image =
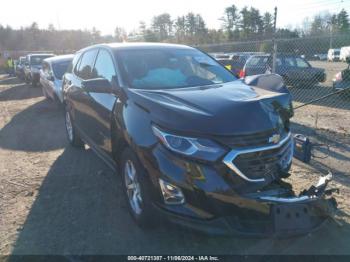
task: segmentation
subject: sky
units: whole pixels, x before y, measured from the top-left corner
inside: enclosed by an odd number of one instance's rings
[[[276,5],[278,9],[277,27],[294,27],[301,24],[305,17],[311,17],[320,12],[328,11],[332,13],[338,12],[343,8],[350,12],[350,0],[239,0],[216,0],[214,1],[206,0],[103,0],[29,0],[0,0],[0,24],[5,25],[9,25],[14,28],[18,28],[28,26],[34,21],[38,23],[40,28],[47,28],[50,23],[54,25],[57,29],[91,29],[95,27],[104,34],[113,34],[115,26],[124,27],[128,32],[137,29],[140,21],[145,21],[148,26],[153,16],[166,12],[171,14],[172,18],[191,12],[202,14],[207,24],[208,28],[220,28],[221,22],[219,19],[223,14],[225,7],[235,4],[240,9],[245,6],[252,6],[259,9],[262,13],[268,11],[272,13]]]

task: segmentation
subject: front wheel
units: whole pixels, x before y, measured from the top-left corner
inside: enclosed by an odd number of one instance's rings
[[[155,214],[152,215],[153,212],[150,198],[146,188],[146,172],[140,162],[137,156],[131,149],[127,148],[123,152],[121,160],[122,182],[124,191],[126,198],[129,211],[136,222],[139,226],[143,227],[147,227],[154,226],[154,223],[152,223],[152,217],[154,218]]]
[[[66,109],[65,114],[65,124],[66,128],[67,136],[68,139],[70,144],[75,147],[83,147],[84,145],[83,141],[82,140],[77,132],[75,127],[74,126],[73,121],[69,112]]]

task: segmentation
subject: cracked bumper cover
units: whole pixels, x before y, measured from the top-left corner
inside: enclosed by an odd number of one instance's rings
[[[332,218],[337,208],[337,204],[335,199],[330,195],[336,190],[330,189],[326,189],[328,183],[332,178],[332,175],[322,176],[316,186],[311,186],[309,189],[302,192],[297,196],[293,196],[281,189],[243,195],[240,197],[241,201],[241,212],[227,216],[223,216],[207,219],[199,219],[189,216],[178,214],[187,212],[179,209],[193,208],[184,206],[180,207],[167,207],[156,205],[159,210],[166,218],[172,222],[195,230],[213,235],[242,235],[256,237],[290,237],[309,233],[316,230]],[[252,207],[256,210],[256,214],[248,212],[246,214],[243,209]]]

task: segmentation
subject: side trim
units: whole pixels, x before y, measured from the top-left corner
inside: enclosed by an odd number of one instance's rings
[[[236,149],[231,150],[225,157],[223,160],[224,164],[225,164],[238,175],[243,179],[249,182],[254,182],[256,183],[263,182],[266,180],[263,178],[255,179],[251,179],[241,172],[239,169],[233,162],[236,158],[238,156],[242,154],[252,153],[257,152],[269,150],[278,148],[285,144],[291,137],[291,133],[289,132],[287,136],[278,143],[277,144],[259,147],[248,148]]]

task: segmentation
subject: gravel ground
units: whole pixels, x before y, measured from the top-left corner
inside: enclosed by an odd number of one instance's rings
[[[300,121],[292,126],[296,131],[308,132],[313,139],[331,144],[331,155],[326,159],[312,162],[314,167],[304,165],[297,161],[293,164],[291,181],[300,189],[316,181],[321,172],[324,172],[324,164],[331,166],[336,175],[332,185],[340,188],[341,194],[336,196],[341,209],[337,217],[342,226],[332,222],[312,234],[290,239],[264,239],[206,236],[164,224],[153,230],[143,230],[135,226],[128,213],[121,191],[119,177],[115,174],[87,148],[82,151],[69,146],[65,138],[63,114],[58,106],[42,97],[40,88],[32,88],[14,79],[2,79],[0,83],[0,254],[200,254],[350,254],[350,189],[349,168],[350,158],[350,143],[348,135],[337,128],[314,131],[310,126],[314,125],[307,116],[297,113],[296,119]],[[348,116],[348,110],[344,109],[342,118],[332,117],[322,120],[332,127],[336,127],[338,122],[344,122],[343,118]],[[312,114],[323,109],[336,115],[339,109],[320,106],[309,107],[308,114]],[[325,154],[324,149],[320,148],[318,154]]]

